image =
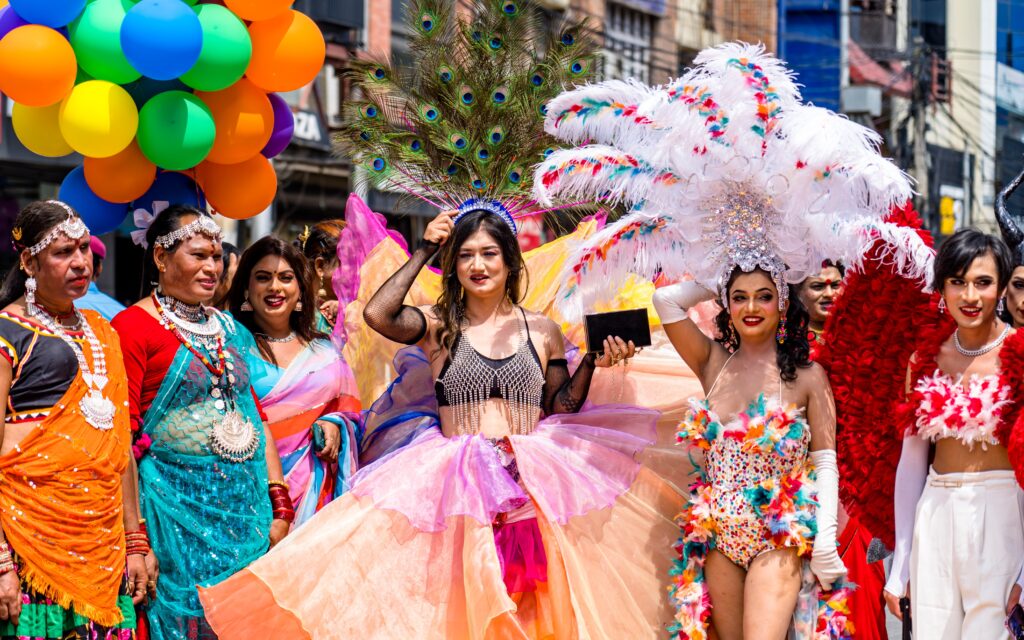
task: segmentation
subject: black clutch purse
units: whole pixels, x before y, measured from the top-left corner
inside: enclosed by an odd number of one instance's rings
[[[646,309],[632,309],[627,310],[586,315],[584,319],[587,349],[588,352],[601,353],[604,349],[603,341],[608,337],[618,337],[627,343],[631,340],[636,348],[651,346],[651,332]]]
[[[323,451],[326,446],[326,441],[323,429],[317,421],[312,426],[312,445],[315,453],[319,453]]]

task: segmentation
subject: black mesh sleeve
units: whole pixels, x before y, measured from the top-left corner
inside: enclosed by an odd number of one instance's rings
[[[388,339],[405,344],[416,344],[425,336],[428,324],[423,312],[419,308],[403,304],[405,298],[415,281],[416,276],[438,250],[439,245],[433,243],[423,242],[412,254],[407,262],[380,287],[364,308],[363,317],[367,325]]]
[[[587,398],[592,378],[595,368],[596,354],[588,353],[582,359],[575,373],[570,377],[567,361],[563,359],[553,359],[548,362],[543,393],[543,408],[546,415],[550,415],[558,413],[577,413]]]

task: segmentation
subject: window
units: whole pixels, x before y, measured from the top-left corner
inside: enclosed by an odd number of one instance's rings
[[[634,77],[645,83],[650,83],[650,66],[652,39],[654,31],[654,17],[650,15],[610,1],[606,7],[605,58],[604,77],[609,78],[619,78]]]

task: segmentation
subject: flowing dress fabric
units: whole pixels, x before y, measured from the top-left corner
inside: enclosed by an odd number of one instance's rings
[[[636,455],[653,440],[657,412],[633,407],[609,406],[543,419],[531,434],[509,436],[521,480],[517,483],[504,465],[493,442],[480,435],[445,438],[438,427],[436,404],[431,412],[429,367],[421,352],[404,350],[395,365],[404,376],[370,412],[386,410],[375,419],[392,421],[371,463],[357,472],[352,490],[323,509],[313,522],[289,536],[273,551],[223,583],[199,590],[210,623],[222,640],[262,637],[313,638],[416,639],[661,638],[672,617],[661,580],[673,560],[665,542],[675,534],[673,519],[684,499],[673,487],[636,462]],[[495,537],[494,518],[528,504],[534,507],[548,574],[529,591],[508,593]],[[396,406],[396,396],[410,401]],[[410,424],[400,424],[403,410]]]
[[[142,430],[153,442],[139,465],[141,503],[154,550],[160,565],[159,597],[146,607],[152,637],[158,640],[199,640],[216,637],[206,623],[195,586],[217,583],[241,569],[267,551],[272,514],[267,492],[265,444],[259,411],[250,390],[250,375],[246,362],[257,349],[249,331],[226,316],[221,316],[226,325],[225,349],[232,355],[235,409],[255,426],[261,442],[252,458],[244,462],[230,462],[214,454],[209,443],[215,425],[223,418],[211,395],[211,373],[186,347],[180,346],[153,403],[144,415]]]
[[[270,363],[262,362],[268,368],[273,367],[278,375],[271,389],[259,398],[278,450],[296,513],[293,528],[305,523],[319,510],[348,490],[357,466],[361,428],[360,407],[354,376],[332,341],[324,338],[311,341],[283,372]],[[314,448],[312,426],[316,420],[328,421],[338,426],[341,437],[337,463],[327,463],[318,457]]]

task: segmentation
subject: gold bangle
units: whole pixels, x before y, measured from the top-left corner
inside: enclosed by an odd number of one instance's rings
[[[271,480],[273,481],[268,481],[268,486],[279,486],[285,489],[289,489],[289,485],[283,481]]]

